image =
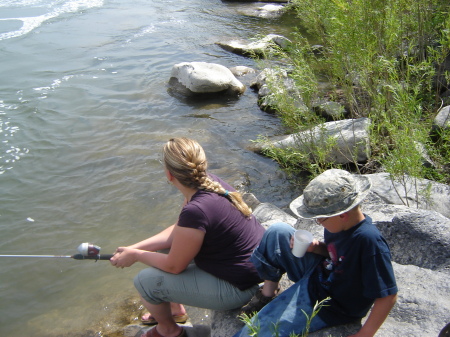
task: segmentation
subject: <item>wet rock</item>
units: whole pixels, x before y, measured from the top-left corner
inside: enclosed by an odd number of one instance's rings
[[[218,64],[202,62],[184,62],[175,65],[172,69],[171,76],[169,83],[171,89],[177,92],[188,96],[198,94],[213,94],[222,93],[240,96],[246,89],[244,85],[238,80],[236,78],[230,70],[224,66]]]
[[[244,6],[238,9],[238,12],[244,15],[250,16],[252,17],[267,18],[271,19],[275,18],[279,18],[284,12],[285,7],[284,4],[276,3],[278,4],[268,4],[262,5],[262,7],[260,3],[255,2],[248,6]]]
[[[256,70],[252,68],[245,66],[234,66],[236,67],[229,68],[233,75],[237,77],[246,76],[244,75],[252,74],[256,73]]]

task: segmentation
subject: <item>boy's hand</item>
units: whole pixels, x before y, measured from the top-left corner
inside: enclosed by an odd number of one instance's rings
[[[315,239],[314,238],[307,250],[307,252],[316,252],[317,250],[317,248],[319,248],[321,244],[321,242]]]
[[[314,247],[319,247],[321,244],[319,240],[313,239],[312,243],[310,245],[307,250],[307,252],[315,252],[316,248]],[[292,235],[290,239],[290,248],[292,249],[294,245],[294,235]]]

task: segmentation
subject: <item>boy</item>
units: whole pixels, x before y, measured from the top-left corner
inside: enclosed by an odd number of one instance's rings
[[[301,206],[293,210],[299,217],[313,219],[324,228],[324,242],[313,241],[304,257],[296,258],[291,251],[294,228],[284,223],[273,224],[266,232],[251,258],[264,282],[263,287],[242,310],[242,313],[250,314],[263,308],[257,315],[255,324],[260,326],[258,337],[274,336],[275,326],[279,336],[286,337],[292,333],[301,334],[305,330],[307,318],[302,311],[311,316],[315,303],[329,297],[325,304],[311,322],[309,333],[329,326],[354,322],[366,316],[373,304],[373,308],[366,321],[354,337],[372,337],[385,320],[397,299],[397,288],[388,245],[368,216],[362,213],[359,205],[369,192],[371,184],[367,177],[354,175],[340,169],[331,169],[318,176],[309,183],[299,199]],[[280,278],[285,273],[295,284],[276,297]],[[244,327],[235,337],[249,336],[248,328]]]

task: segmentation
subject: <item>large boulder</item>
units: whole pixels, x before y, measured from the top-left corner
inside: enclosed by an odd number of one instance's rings
[[[394,269],[399,290],[398,300],[388,317],[375,336],[390,337],[406,336],[411,337],[437,337],[440,331],[449,323],[450,299],[450,219],[437,212],[434,208],[443,207],[439,204],[429,204],[429,210],[406,206],[402,204],[392,204],[392,201],[399,201],[383,193],[391,190],[390,182],[382,173],[380,181],[378,175],[368,175],[374,184],[372,190],[362,204],[364,212],[373,218],[375,224],[383,234],[391,248]],[[323,228],[310,219],[297,219],[292,213],[283,210],[270,203],[262,203],[252,194],[246,193],[243,198],[253,210],[256,217],[266,227],[280,221],[288,223],[294,227],[309,230],[319,240],[323,240]],[[207,327],[201,324],[185,325],[189,337],[231,337],[245,325],[237,318],[240,309],[226,311],[211,311],[211,326]],[[310,337],[343,337],[356,333],[367,318],[358,323],[336,326],[320,330],[309,334]],[[438,183],[434,188],[442,188],[435,198],[448,200],[448,192]],[[142,326],[132,325],[127,327],[128,333],[124,336],[133,336]],[[284,277],[281,283],[282,291],[293,283]],[[417,184],[428,184],[428,181],[418,181]],[[296,207],[297,198],[289,207]],[[379,184],[387,184],[387,188],[382,188]]]
[[[437,337],[440,331],[449,323],[450,299],[450,219],[433,210],[426,210],[399,205],[389,204],[389,198],[380,198],[376,181],[373,188],[363,204],[363,211],[373,218],[374,222],[383,234],[391,248],[394,270],[399,290],[398,300],[387,319],[375,336],[392,337],[404,336],[417,337]],[[323,228],[310,219],[297,219],[292,215],[269,203],[260,203],[254,195],[245,195],[245,200],[254,209],[254,213],[260,222],[267,226],[279,221],[287,222],[296,228],[309,229],[318,240],[323,240]],[[229,311],[212,311],[211,337],[231,337],[244,325],[237,317],[239,309]],[[356,333],[367,318],[358,323],[331,327],[309,334],[310,337],[343,337]],[[291,284],[289,280],[282,278],[282,290]],[[290,207],[297,207],[297,198]],[[389,184],[390,180],[383,179],[384,183]]]
[[[215,63],[197,62],[183,62],[173,66],[169,83],[172,90],[185,95],[204,94],[211,94],[224,93],[234,95],[240,95],[245,92],[245,87],[233,74],[227,67]]]
[[[418,208],[426,210],[433,210],[440,213],[450,219],[450,186],[440,183],[425,179],[419,179],[407,176],[402,176],[395,179],[388,173],[377,173],[367,175],[370,179],[372,183],[372,188],[369,196],[371,203],[391,204],[408,206],[413,209]]]
[[[358,163],[366,162],[370,156],[370,142],[369,135],[370,119],[366,118],[360,118],[358,119],[349,119],[324,123],[312,128],[312,129],[281,137],[277,137],[275,141],[270,141],[259,147],[255,146],[254,150],[258,152],[273,147],[285,149],[290,148],[309,156],[313,160],[317,159],[317,156],[320,151],[326,151],[325,157],[327,162],[332,162],[337,164]]]

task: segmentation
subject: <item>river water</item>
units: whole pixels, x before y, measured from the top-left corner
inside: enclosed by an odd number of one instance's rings
[[[91,242],[100,246],[103,253],[112,253],[116,247],[137,242],[175,222],[183,198],[167,183],[159,160],[162,145],[172,136],[185,136],[197,139],[205,148],[210,164],[210,170],[231,183],[246,181],[246,188],[263,201],[283,207],[297,194],[275,163],[248,150],[248,145],[260,135],[273,135],[280,131],[279,121],[256,106],[256,94],[250,88],[238,99],[195,101],[171,96],[166,89],[172,66],[180,62],[201,61],[218,63],[230,67],[240,65],[257,67],[254,61],[222,50],[214,42],[233,37],[249,38],[270,33],[289,35],[293,18],[268,19],[249,16],[244,13],[255,4],[222,2],[218,0],[149,0],[0,0],[0,254],[73,255],[81,242]],[[0,257],[0,336],[103,336],[111,325],[116,324],[114,312],[123,300],[136,294],[131,281],[142,265],[117,271],[106,261],[79,261],[68,258],[12,258]]]

